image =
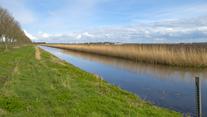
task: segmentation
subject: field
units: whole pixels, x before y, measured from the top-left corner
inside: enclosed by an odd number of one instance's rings
[[[53,116],[75,117],[79,116],[86,117],[95,117],[100,116],[104,117],[115,116],[120,116],[124,117],[128,116],[137,117],[171,117],[182,116],[179,113],[166,109],[155,106],[142,100],[133,94],[111,85],[95,75],[86,72],[72,65],[60,60],[48,53],[40,49],[33,46],[27,46],[8,50],[0,53],[0,116],[5,117],[55,117]]]
[[[69,49],[71,50],[84,52],[103,55],[116,57],[125,59],[129,59],[135,61],[150,63],[155,64],[159,64],[175,66],[184,67],[207,67],[207,45],[205,44],[123,44],[121,45],[109,44],[61,44],[47,44],[47,46],[65,49]]]

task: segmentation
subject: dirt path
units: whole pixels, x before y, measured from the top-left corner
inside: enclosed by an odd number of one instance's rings
[[[18,64],[16,64],[16,66],[14,68],[13,72],[14,74],[18,73],[19,69],[18,68]]]
[[[37,60],[41,60],[41,53],[39,48],[37,46],[35,49],[35,57]]]

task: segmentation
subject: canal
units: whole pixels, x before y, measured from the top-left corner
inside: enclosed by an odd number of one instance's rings
[[[140,63],[116,58],[97,55],[85,53],[71,51],[48,47],[41,46],[41,48],[51,53],[59,58],[80,68],[88,72],[98,75],[110,83],[119,87],[135,94],[142,98],[142,99],[150,102],[156,105],[167,108],[193,116],[197,116],[196,115],[198,111],[202,113],[203,117],[207,117],[207,69],[199,69],[181,68],[165,66]],[[198,110],[199,108],[197,98],[197,89],[195,81],[195,76],[199,76],[200,84],[200,99],[201,104],[200,106],[202,110]]]

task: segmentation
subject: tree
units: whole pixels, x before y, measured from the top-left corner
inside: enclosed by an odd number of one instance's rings
[[[31,41],[25,34],[22,30],[21,27],[17,21],[11,16],[7,10],[0,7],[0,46],[5,48],[6,50],[9,47],[18,46],[26,44],[31,43]]]

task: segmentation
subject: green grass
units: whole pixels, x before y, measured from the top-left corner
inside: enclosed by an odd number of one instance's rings
[[[92,74],[86,72],[72,65],[60,60],[48,53],[41,50],[41,60],[36,60],[34,54],[35,56],[35,48],[32,46],[26,46],[28,47],[23,47],[6,51],[0,53],[0,116],[11,117],[53,117],[57,116],[70,117],[75,117],[79,116],[84,117],[102,117],[117,116],[124,117],[128,116],[135,117],[171,117],[182,116],[179,113],[166,109],[161,108],[153,105],[141,100],[140,98],[117,87],[111,85]]]
[[[0,51],[1,53],[4,49],[4,46],[0,43]]]

